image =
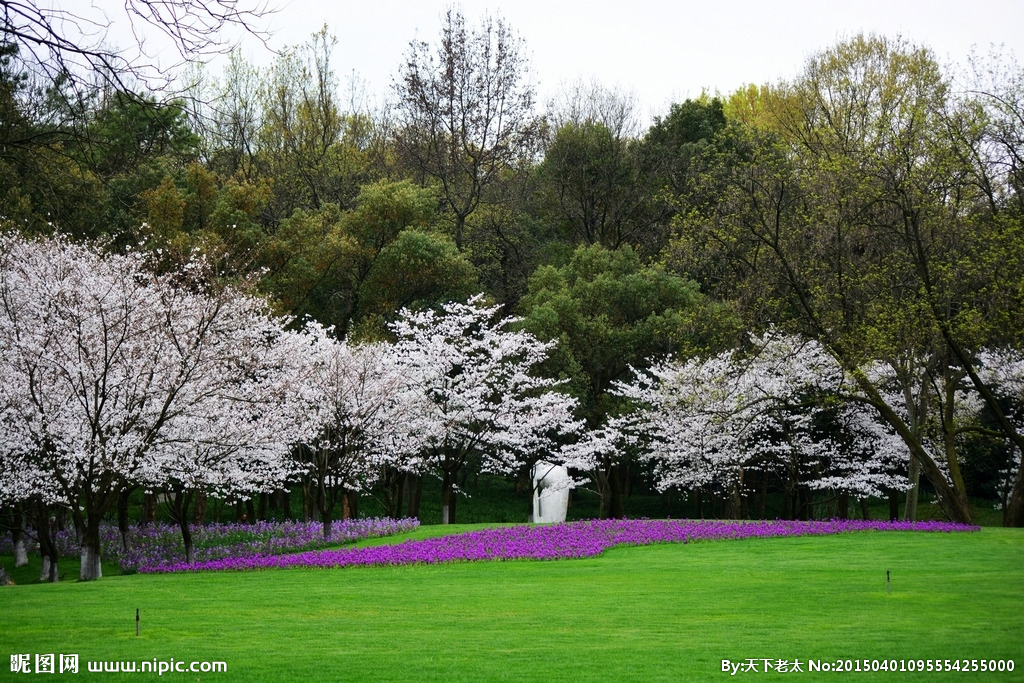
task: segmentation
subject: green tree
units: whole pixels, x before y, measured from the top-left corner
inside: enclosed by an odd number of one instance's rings
[[[674,274],[659,265],[644,265],[635,249],[627,246],[613,251],[594,245],[578,247],[565,267],[541,266],[531,279],[528,292],[520,304],[525,327],[542,340],[558,340],[544,371],[568,380],[571,393],[579,400],[582,414],[591,428],[596,428],[623,408],[610,392],[614,381],[627,379],[632,368],[644,368],[657,359],[672,354],[684,358],[700,352],[720,349],[738,334],[735,316],[728,307],[707,300],[693,281]],[[613,457],[606,457],[595,477],[602,500],[602,513],[612,516],[622,516],[620,469],[623,464]]]
[[[91,102],[75,99],[61,91],[62,84],[45,81],[33,75],[32,64],[24,58],[17,43],[2,41],[0,45],[0,195],[4,216],[21,230],[30,233],[51,233],[56,230],[76,230],[80,234],[97,235],[102,229],[107,193],[99,178],[81,163],[81,155],[77,153],[83,136],[82,130]]]
[[[448,9],[437,45],[413,41],[394,87],[397,99],[397,153],[419,180],[437,182],[442,200],[453,217],[453,236],[459,249],[464,245],[467,220],[485,199],[488,189],[507,171],[519,169],[533,159],[539,138],[540,122],[533,110],[535,92],[531,83],[522,39],[500,18],[485,17],[477,28],[469,29],[460,10]]]
[[[258,135],[260,174],[274,178],[275,199],[271,206],[271,220],[282,220],[298,208],[315,211],[330,202],[344,208],[350,207],[361,185],[370,180],[371,164],[368,135],[373,122],[358,112],[345,112],[338,99],[338,82],[332,66],[333,52],[337,41],[324,26],[307,44],[282,53],[262,80],[262,120]]]
[[[653,235],[662,217],[654,201],[655,189],[642,169],[637,147],[630,139],[616,136],[604,123],[586,120],[579,123],[567,123],[561,127],[548,147],[539,170],[546,199],[559,221],[567,225],[577,241],[586,244],[599,244],[609,249],[615,249],[626,244],[638,246],[652,244],[655,252],[662,242]]]
[[[694,100],[689,99],[681,104],[677,103],[672,104],[668,115],[663,118],[658,116],[643,138],[643,155],[649,172],[659,179],[660,183],[678,193],[687,186],[689,174],[693,166],[692,159],[700,154],[703,149],[712,142],[727,123],[723,103],[720,99],[704,97]]]
[[[476,289],[475,269],[455,248],[450,238],[435,228],[437,203],[435,194],[408,181],[393,182],[383,181],[363,186],[353,209],[344,212],[331,203],[317,211],[296,210],[264,244],[261,259],[268,272],[263,282],[264,289],[277,299],[283,311],[300,317],[308,315],[334,328],[339,336],[346,337],[354,330],[358,336],[377,337],[386,333],[385,323],[402,307],[430,307],[441,302],[465,296]]]
[[[950,518],[969,522],[970,511],[954,453],[932,454],[898,405],[887,399],[863,367],[880,359],[897,368],[911,358],[923,359],[942,378],[952,364],[971,376],[972,354],[998,337],[998,321],[1007,322],[992,294],[1019,280],[999,265],[995,254],[1008,255],[1002,230],[981,211],[984,203],[958,138],[969,138],[980,121],[951,96],[948,82],[930,52],[898,40],[859,36],[811,58],[799,79],[764,96],[762,121],[771,121],[771,130],[733,126],[725,134],[729,141],[702,154],[703,172],[690,181],[696,196],[718,196],[718,202],[681,202],[690,209],[679,216],[681,254],[700,271],[702,259],[727,263],[729,288],[739,299],[753,324],[784,323],[822,342],[857,381],[863,396],[904,439]],[[952,478],[942,473],[935,458],[944,457]],[[981,396],[985,389],[971,378]]]

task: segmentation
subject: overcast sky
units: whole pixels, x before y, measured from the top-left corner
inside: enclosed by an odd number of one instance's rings
[[[459,4],[471,25],[487,12],[500,15],[524,38],[542,103],[558,92],[562,84],[583,78],[635,93],[646,117],[666,112],[670,103],[699,95],[703,89],[727,93],[747,83],[763,83],[796,76],[807,57],[861,31],[903,37],[933,49],[940,61],[964,63],[973,46],[982,54],[997,46],[1024,59],[1024,0],[700,0],[585,0],[464,0]],[[338,40],[334,67],[341,77],[355,71],[376,98],[385,96],[411,39],[436,41],[448,0],[266,0],[281,10],[265,21],[273,34],[269,45],[276,49],[303,43],[325,24]],[[254,63],[267,64],[272,57],[253,40],[242,45],[245,56]]]

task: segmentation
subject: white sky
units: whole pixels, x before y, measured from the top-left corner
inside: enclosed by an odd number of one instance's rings
[[[636,93],[645,117],[666,113],[670,103],[699,95],[703,89],[727,93],[745,84],[771,82],[796,76],[807,57],[861,31],[905,38],[933,49],[940,61],[964,64],[973,46],[983,55],[996,45],[1024,60],[1024,0],[675,0],[463,0],[459,4],[471,25],[487,12],[500,15],[524,38],[542,104],[559,92],[561,85],[582,78]],[[265,0],[282,9],[266,21],[273,35],[269,46],[276,49],[303,43],[325,24],[338,40],[334,61],[336,72],[343,78],[354,71],[366,83],[371,97],[385,98],[411,39],[436,41],[448,0]],[[267,64],[273,56],[251,39],[242,45],[243,53],[253,64]],[[115,10],[108,12],[116,35],[119,17]],[[212,75],[219,75],[216,60],[211,66]]]

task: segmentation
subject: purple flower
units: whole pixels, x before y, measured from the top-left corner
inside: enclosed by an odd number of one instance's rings
[[[844,520],[816,521],[767,521],[745,522],[689,520],[593,520],[561,524],[537,526],[524,525],[493,528],[383,546],[305,551],[293,554],[254,554],[213,559],[186,564],[181,562],[142,564],[139,572],[246,570],[293,567],[318,567],[378,566],[520,559],[551,560],[597,556],[612,546],[751,538],[835,534],[862,531],[916,531],[949,532],[976,531],[980,528],[944,522],[899,522]]]

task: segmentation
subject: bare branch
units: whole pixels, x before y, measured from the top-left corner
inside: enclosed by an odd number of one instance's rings
[[[258,27],[260,20],[276,11],[263,0],[124,0],[119,12],[110,16],[99,2],[82,3],[73,10],[43,5],[32,0],[0,0],[0,44],[16,44],[24,63],[46,81],[67,83],[76,91],[88,89],[97,76],[103,84],[121,91],[143,89],[155,92],[169,90],[177,72],[186,64],[229,51],[238,41],[227,41],[223,33],[229,29],[240,29],[265,43],[270,34]],[[116,47],[111,44],[116,26],[133,38],[133,47]],[[157,63],[157,56],[166,56],[168,41],[178,58],[164,64]],[[154,28],[156,33],[158,46],[149,44]]]

